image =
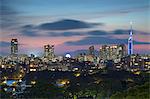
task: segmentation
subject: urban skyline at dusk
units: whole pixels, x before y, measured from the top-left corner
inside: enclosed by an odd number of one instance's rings
[[[150,30],[149,26],[150,20],[150,0],[0,0],[0,51],[0,72],[1,76],[0,85],[0,98],[3,99],[150,99],[150,48]]]
[[[148,16],[149,18],[149,0],[131,0],[121,1],[117,0],[105,1],[94,0],[92,1],[88,0],[88,2],[84,0],[82,1],[78,0],[74,1],[66,0],[59,1],[59,0],[54,1],[50,0],[40,1],[42,0],[26,0],[22,1],[18,0],[13,0],[13,2],[8,0],[1,0],[1,13],[1,23],[2,31],[0,31],[1,36],[0,47],[0,55],[6,55],[10,54],[10,42],[12,38],[17,38],[19,43],[19,53],[42,55],[44,50],[43,49],[44,45],[48,44],[55,45],[55,54],[62,54],[68,52],[84,49],[88,49],[89,46],[94,45],[95,49],[99,51],[99,49],[102,45],[117,44],[128,44],[128,40],[130,27],[130,21],[133,21],[133,35],[134,53],[145,54],[149,54],[150,47],[149,35],[150,35],[148,25],[149,21]]]

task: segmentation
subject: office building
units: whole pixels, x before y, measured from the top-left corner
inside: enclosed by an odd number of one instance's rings
[[[50,60],[51,60],[55,57],[54,52],[54,45],[45,45],[44,48],[44,57]]]
[[[18,53],[18,40],[16,39],[12,39],[11,42],[11,55],[17,55]]]
[[[122,44],[120,45],[104,45],[100,48],[100,52],[99,56],[100,54],[100,59],[103,60],[114,60],[115,63],[120,61],[121,58],[126,55],[126,46]]]
[[[89,49],[89,55],[94,56],[95,56],[94,50],[94,46],[90,46]]]

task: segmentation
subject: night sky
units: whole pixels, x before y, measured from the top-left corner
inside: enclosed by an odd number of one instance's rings
[[[134,48],[134,53],[146,54],[150,54],[150,30],[149,26],[150,20],[150,0],[0,0],[1,4],[0,21],[1,29],[0,33],[1,37],[0,42],[0,55],[6,55],[10,54],[10,42],[12,38],[17,38],[19,42],[19,53],[31,54],[32,53],[38,55],[43,54],[43,46],[46,44],[55,44],[55,50],[56,54],[61,54],[72,51],[83,49],[87,49],[90,45],[94,45],[97,50],[99,50],[99,47],[104,44],[127,44],[127,40],[129,36],[130,22],[131,21],[133,22]]]

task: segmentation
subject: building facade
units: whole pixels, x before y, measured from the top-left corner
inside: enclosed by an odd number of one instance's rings
[[[122,57],[126,55],[126,46],[123,44],[119,45],[104,45],[100,48],[100,52],[99,56],[101,60],[114,60],[114,62],[119,62]]]
[[[90,46],[89,49],[89,55],[95,56],[94,50],[94,46]]]
[[[17,55],[18,53],[18,40],[16,39],[12,39],[11,42],[11,55]]]
[[[44,57],[50,60],[51,60],[55,57],[54,52],[54,45],[45,45],[44,48]]]

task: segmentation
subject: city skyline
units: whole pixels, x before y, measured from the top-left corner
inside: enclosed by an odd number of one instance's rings
[[[88,49],[89,46],[93,45],[97,51],[102,45],[117,44],[127,44],[129,35],[130,26],[129,22],[133,21],[133,34],[134,53],[145,54],[149,54],[150,47],[149,35],[150,35],[148,25],[149,19],[148,21],[149,7],[149,0],[132,0],[120,1],[116,0],[108,1],[101,1],[97,0],[91,1],[86,2],[85,0],[81,1],[77,0],[75,1],[71,1],[65,0],[59,1],[45,0],[47,1],[33,0],[24,0],[26,1],[14,0],[13,2],[8,0],[1,0],[1,17],[2,15],[1,21],[2,31],[0,31],[1,36],[0,45],[0,55],[8,55],[10,52],[10,40],[13,38],[17,38],[19,43],[19,53],[34,54],[38,55],[43,53],[43,46],[47,44],[55,45],[55,53],[61,54],[72,51],[84,49]]]
[[[150,21],[149,17],[150,13],[150,0],[0,0],[0,62],[1,82],[0,95],[1,99],[33,99],[31,98],[38,99],[38,98],[45,99],[97,99],[150,99],[149,81],[150,75],[150,30],[149,25]]]

